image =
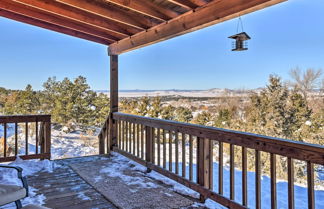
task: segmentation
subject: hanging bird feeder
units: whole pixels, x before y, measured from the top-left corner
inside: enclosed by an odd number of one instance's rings
[[[244,32],[243,25],[241,18],[240,16],[237,28],[237,34],[233,35],[227,38],[233,39],[235,40],[232,44],[232,51],[241,51],[248,50],[247,45],[247,40],[249,40],[251,39],[249,35],[245,32]],[[241,24],[241,31],[239,34],[239,27]]]
[[[229,38],[234,39],[232,51],[241,51],[248,50],[247,46],[247,42],[246,41],[251,39],[249,35],[247,33],[243,32],[239,33],[235,35],[228,37]]]

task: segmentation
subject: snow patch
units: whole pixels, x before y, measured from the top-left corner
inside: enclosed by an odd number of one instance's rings
[[[79,195],[77,197],[83,200],[87,200],[85,201],[90,200],[92,199],[83,193],[85,192],[81,192],[77,194]]]
[[[146,175],[154,179],[162,182],[167,185],[172,186],[172,190],[178,193],[195,198],[199,198],[200,197],[199,193],[198,193],[191,189],[177,182],[170,179],[169,178],[162,175],[154,171],[152,171]]]
[[[149,181],[149,179],[145,179],[145,176],[137,177],[126,175],[125,176],[124,171],[129,169],[131,166],[131,169],[138,171],[142,171],[144,169],[139,166],[141,165],[135,165],[135,166],[126,158],[116,153],[113,153],[112,164],[109,164],[109,166],[101,169],[100,172],[106,174],[110,177],[120,178],[123,181],[128,185],[135,185],[142,188],[157,188],[157,185]]]
[[[33,175],[38,172],[42,171],[43,172],[52,172],[55,167],[54,163],[48,160],[22,160],[21,158],[17,157],[17,159],[13,162],[8,164],[8,165],[13,166],[18,166],[22,168],[23,170],[23,176],[29,176]],[[0,168],[0,177],[1,183],[6,184],[17,185],[21,186],[22,182],[21,184],[20,178],[19,180],[17,176],[17,171],[13,169],[4,168]],[[29,186],[29,197],[27,197],[22,200],[22,204],[24,205],[33,204],[39,205],[43,205],[45,202],[46,197],[42,194],[37,195],[37,189],[33,188],[34,187]],[[14,203],[12,203],[4,206],[1,208],[10,209],[15,209],[16,207]]]

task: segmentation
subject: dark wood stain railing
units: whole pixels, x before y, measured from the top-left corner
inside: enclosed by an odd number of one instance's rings
[[[0,154],[0,162],[6,162],[15,160],[15,159],[18,154],[18,148],[19,150],[18,141],[18,129],[19,125],[24,126],[25,130],[25,139],[24,137],[25,145],[25,154],[19,156],[23,159],[50,159],[51,155],[50,151],[51,145],[51,115],[13,115],[11,116],[0,116],[0,127],[2,124],[4,131],[3,140],[3,144],[2,157]],[[14,154],[10,156],[7,152],[8,144],[8,138],[7,134],[8,124],[14,124]],[[35,153],[31,153],[28,149],[28,145],[30,137],[29,134],[29,128],[31,123],[35,124]]]
[[[276,170],[276,156],[279,155],[287,158],[288,164],[288,204],[289,208],[294,208],[294,160],[306,161],[307,165],[308,208],[312,209],[315,207],[314,192],[314,164],[324,165],[324,148],[323,146],[270,137],[254,134],[178,122],[151,118],[119,113],[114,113],[110,119],[115,121],[118,126],[117,143],[113,149],[131,159],[146,166],[150,172],[150,169],[156,171],[200,193],[202,200],[209,198],[229,208],[248,208],[247,157],[248,159],[247,149],[251,149],[255,151],[254,163],[255,171],[255,205],[257,209],[262,208],[261,201],[261,177],[262,173],[261,162],[261,152],[269,153],[270,157],[270,165],[271,209],[277,208]],[[235,147],[241,147],[242,165],[242,200],[235,199],[235,164],[234,160],[235,152]],[[228,198],[224,196],[224,178],[223,174],[224,166],[224,144],[229,144],[229,153],[230,157],[229,161],[230,173],[230,194]],[[103,154],[110,151],[109,147],[113,140],[108,137],[109,122],[107,120],[99,136],[100,146],[100,153]],[[216,145],[218,145],[218,161],[219,165],[218,174],[218,191],[213,191],[213,151]],[[189,176],[186,170],[186,163],[189,162]],[[194,155],[196,156],[196,168],[194,172],[194,168]],[[182,161],[181,172],[179,166],[179,158]],[[189,152],[189,161],[187,161],[186,152]],[[196,145],[197,152],[194,153],[194,145]],[[172,146],[175,146],[175,152],[172,152]],[[185,149],[189,143],[189,151]],[[182,151],[182,156],[179,156],[179,151]],[[167,157],[167,145],[169,148]],[[197,178],[193,179],[195,173]],[[167,166],[167,159],[169,162]]]

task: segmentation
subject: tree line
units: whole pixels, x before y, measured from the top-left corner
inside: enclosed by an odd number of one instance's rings
[[[90,89],[90,87],[87,83],[86,78],[80,76],[73,80],[66,78],[59,82],[55,77],[50,77],[47,81],[43,83],[43,90],[39,91],[33,90],[31,85],[27,85],[24,90],[9,90],[4,88],[0,88],[0,113],[5,115],[24,114],[51,114],[53,123],[54,123],[66,126],[71,130],[75,129],[77,126],[86,129],[91,126],[101,126],[101,125],[109,113],[109,99],[107,95],[102,93],[98,93]]]

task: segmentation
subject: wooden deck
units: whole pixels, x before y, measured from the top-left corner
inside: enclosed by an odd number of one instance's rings
[[[98,192],[90,185],[85,181],[75,172],[70,168],[69,164],[92,161],[95,161],[102,157],[97,156],[93,156],[89,157],[75,158],[59,160],[55,160],[55,163],[61,167],[55,169],[52,173],[40,173],[37,175],[28,177],[28,181],[29,185],[39,190],[36,193],[45,195],[46,199],[45,202],[45,206],[55,209],[67,208],[72,209],[88,209],[93,208],[104,209],[115,209],[116,207],[108,200]]]

